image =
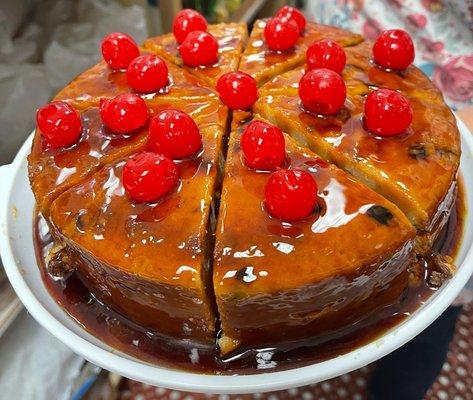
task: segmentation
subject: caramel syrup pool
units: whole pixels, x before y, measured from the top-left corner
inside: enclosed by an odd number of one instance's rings
[[[77,273],[71,273],[64,278],[57,278],[48,273],[45,260],[47,254],[53,243],[47,224],[40,215],[35,215],[34,236],[36,255],[43,281],[49,292],[60,306],[84,329],[113,348],[143,361],[167,367],[212,374],[248,374],[295,368],[319,362],[346,353],[372,341],[401,322],[424,303],[437,290],[427,284],[426,279],[429,268],[429,258],[422,259],[423,279],[415,285],[409,285],[400,301],[395,304],[384,307],[381,311],[334,334],[323,338],[308,338],[295,344],[280,345],[274,348],[252,349],[223,358],[219,356],[216,346],[202,346],[187,340],[177,340],[146,329],[135,324],[97,300],[86,287]],[[455,256],[461,241],[465,211],[463,183],[459,180],[457,197],[448,221],[433,249],[441,254]]]

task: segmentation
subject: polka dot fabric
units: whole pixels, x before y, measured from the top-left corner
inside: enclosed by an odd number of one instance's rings
[[[310,400],[369,400],[369,384],[371,375],[375,367],[374,364],[333,379],[309,386],[270,393],[246,395],[206,395],[182,392],[152,387],[135,381],[127,380],[122,381],[119,400],[201,400],[205,399],[216,400],[287,400],[291,399]],[[446,359],[439,375],[425,395],[424,400],[473,400],[473,303],[464,306],[457,320],[454,335],[449,347]]]

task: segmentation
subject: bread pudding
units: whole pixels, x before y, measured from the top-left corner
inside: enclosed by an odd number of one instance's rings
[[[308,22],[301,25],[287,18],[256,21],[248,39],[245,24],[206,25],[189,17],[189,23],[175,27],[175,33],[148,39],[140,48],[125,34],[113,33],[102,42],[103,61],[84,72],[58,93],[53,102],[38,111],[38,123],[29,160],[30,183],[40,212],[46,220],[54,241],[48,257],[53,275],[77,274],[96,299],[135,324],[165,337],[214,346],[221,357],[250,349],[288,344],[293,347],[308,339],[318,344],[347,331],[347,327],[374,316],[388,306],[401,303],[412,280],[412,268],[425,254],[436,256],[433,245],[447,221],[456,197],[457,175],[461,150],[455,119],[438,90],[421,71],[412,65],[413,54],[374,53],[375,47],[392,45],[403,35],[389,34],[373,45],[358,35],[328,26]],[[392,68],[389,57],[409,61],[401,68]]]

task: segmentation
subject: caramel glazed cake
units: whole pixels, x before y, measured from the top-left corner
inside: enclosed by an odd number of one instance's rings
[[[77,77],[56,96],[53,102],[38,110],[36,131],[29,160],[29,176],[39,211],[47,222],[54,241],[47,257],[49,274],[60,277],[76,272],[95,298],[134,323],[166,337],[215,347],[222,358],[249,349],[296,344],[311,337],[317,344],[401,301],[412,280],[411,268],[426,257],[434,261],[430,277],[436,285],[454,269],[451,258],[432,253],[432,246],[448,219],[457,194],[457,174],[460,156],[460,138],[454,117],[437,88],[412,63],[415,51],[407,34],[399,30],[385,31],[373,45],[354,33],[305,21],[297,11],[286,7],[273,19],[256,21],[249,38],[246,25],[235,23],[208,25],[188,9],[176,16],[174,33],[148,39],[140,48],[126,34],[112,33],[102,43],[103,60]],[[194,26],[193,32],[185,32],[185,26]]]

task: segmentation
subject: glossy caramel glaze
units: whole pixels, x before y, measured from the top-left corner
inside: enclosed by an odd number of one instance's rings
[[[67,188],[77,183],[106,163],[127,154],[133,153],[147,144],[147,127],[129,135],[117,135],[107,130],[101,123],[98,107],[90,107],[80,112],[83,129],[78,142],[67,148],[55,149],[49,146],[37,128],[31,152],[28,158],[29,175],[31,184],[38,205],[43,214],[48,216],[50,203],[60,193]]]
[[[248,38],[248,33],[246,24],[240,23],[231,23],[225,24],[221,24],[209,25],[207,31],[213,35],[217,41],[219,46],[218,55],[218,60],[215,64],[208,66],[191,67],[184,65],[179,53],[179,46],[172,33],[147,39],[143,45],[145,49],[152,51],[178,65],[182,66],[197,77],[214,88],[219,77],[225,73],[237,70],[241,54]]]
[[[251,75],[255,78],[259,85],[276,76],[289,70],[301,65],[305,62],[307,47],[315,41],[325,38],[334,40],[342,46],[353,46],[363,41],[362,36],[358,35],[330,26],[316,24],[308,22],[304,32],[294,47],[286,51],[273,51],[267,48],[264,37],[264,28],[266,24],[266,20],[257,20],[254,24],[247,46],[241,58],[239,70],[243,71]]]
[[[108,131],[102,124],[97,107],[90,107],[80,111],[83,127],[83,132],[78,142],[68,148],[56,149],[49,147],[38,130],[36,131],[31,152],[28,159],[30,180],[39,208],[46,217],[49,213],[48,209],[52,200],[65,190],[84,179],[104,165],[145,148],[147,143],[148,131],[147,127],[128,135],[116,134]],[[216,96],[209,96],[176,100],[165,97],[156,98],[148,104],[151,117],[158,112],[168,108],[177,108],[189,114],[194,118],[201,129],[207,126],[217,124],[224,130],[228,112]]]
[[[235,113],[227,158],[216,237],[214,261],[214,286],[224,338],[220,342],[224,352],[226,345],[247,347],[301,339],[305,337],[328,334],[394,300],[400,295],[407,285],[407,267],[413,259],[412,242],[416,231],[398,208],[342,171],[328,164],[309,151],[300,148],[286,136],[287,167],[305,169],[312,174],[317,183],[319,192],[318,210],[304,222],[286,223],[270,217],[264,209],[264,187],[268,178],[268,173],[254,171],[244,165],[239,145],[240,135],[244,125],[236,125],[240,114]]]
[[[304,366],[338,356],[370,342],[401,322],[410,315],[435,292],[436,288],[428,285],[426,278],[431,270],[435,268],[428,258],[410,270],[408,287],[400,298],[372,314],[369,318],[361,319],[330,336],[322,339],[315,337],[307,337],[302,340],[271,347],[260,346],[221,358],[216,346],[204,346],[191,340],[174,339],[137,325],[100,302],[85,286],[77,271],[60,278],[52,276],[48,271],[45,260],[54,242],[48,227],[43,218],[39,217],[36,221],[34,232],[37,258],[43,280],[49,292],[54,298],[69,314],[92,334],[114,348],[144,361],[169,367],[216,374],[251,374],[262,372],[277,371]],[[454,258],[461,242],[465,214],[464,193],[461,186],[448,222],[432,250]]]
[[[152,102],[157,99],[164,98],[171,100],[184,101],[188,99],[203,97],[211,97],[216,96],[215,92],[203,85],[198,79],[179,67],[170,62],[166,62],[168,69],[168,85],[156,92],[144,94],[141,94],[133,91],[128,84],[125,70],[113,71],[103,60],[75,78],[72,82],[59,92],[54,99],[68,102],[78,109],[86,108],[92,105],[98,105],[101,97],[114,97],[119,94],[126,93],[137,93],[148,102]],[[150,53],[142,50],[142,54]]]
[[[220,126],[209,125],[201,130],[203,141],[203,150],[195,157],[178,163],[180,171],[180,183],[177,189],[157,203],[137,203],[132,201],[125,192],[122,182],[122,170],[126,159],[103,168],[89,179],[63,193],[52,203],[49,220],[53,228],[53,232],[65,245],[90,290],[102,301],[141,325],[167,335],[214,343],[215,317],[208,285],[210,270],[208,227],[212,206],[222,142],[223,130]]]
[[[370,44],[363,43],[346,49],[347,61],[343,76],[347,86],[347,99],[344,108],[334,116],[315,115],[304,110],[297,93],[298,83],[304,72],[304,68],[297,69],[280,76],[269,82],[262,88],[260,98],[255,106],[255,110],[290,133],[303,145],[309,147],[326,159],[335,163],[399,206],[419,230],[432,230],[437,212],[455,179],[459,164],[460,152],[460,138],[453,114],[445,104],[440,93],[421,71],[412,66],[402,73],[382,70],[369,61]],[[386,138],[380,138],[366,131],[362,121],[364,97],[376,87],[386,87],[401,91],[409,100],[413,109],[413,123],[404,135]]]

